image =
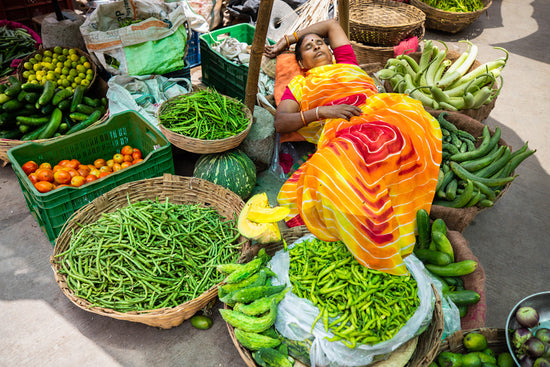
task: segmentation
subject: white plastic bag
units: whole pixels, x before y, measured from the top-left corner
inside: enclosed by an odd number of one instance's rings
[[[134,110],[138,112],[150,122],[154,126],[158,127],[158,121],[156,117],[156,113],[161,104],[168,99],[172,97],[190,92],[192,87],[190,80],[182,78],[180,79],[169,79],[159,75],[133,76],[124,76],[120,75],[109,78],[107,97],[109,101],[109,110],[111,114],[129,110]],[[177,82],[185,84],[182,86]]]
[[[409,255],[404,261],[409,271],[417,282],[420,304],[415,313],[392,339],[373,345],[360,345],[353,349],[348,348],[341,342],[330,342],[325,339],[332,337],[332,333],[326,332],[322,323],[317,323],[311,335],[311,326],[319,313],[319,309],[309,301],[298,297],[291,292],[287,292],[284,299],[278,304],[278,314],[275,325],[277,329],[284,337],[294,340],[304,340],[308,338],[314,338],[310,353],[311,367],[319,365],[335,367],[346,366],[364,366],[376,361],[386,358],[387,355],[412,338],[422,333],[431,323],[435,300],[433,294],[430,280],[424,270],[424,264],[413,255]],[[278,275],[272,284],[284,284],[291,286],[289,278],[289,254],[282,249],[273,256],[270,267]],[[314,238],[313,234],[297,239],[296,243]]]

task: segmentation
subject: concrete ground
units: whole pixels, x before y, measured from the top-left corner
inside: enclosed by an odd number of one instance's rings
[[[550,114],[550,90],[546,84],[550,82],[550,24],[550,3],[546,0],[493,0],[493,4],[485,15],[460,34],[452,35],[427,31],[426,39],[445,40],[453,47],[461,39],[470,39],[479,46],[479,61],[486,62],[501,56],[501,51],[493,50],[494,45],[510,50],[510,59],[503,73],[505,83],[494,109],[485,123],[491,127],[499,126],[502,130],[502,137],[516,150],[526,142],[538,151],[517,169],[519,176],[495,206],[479,214],[464,233],[474,254],[478,256],[486,271],[487,314],[486,327],[504,328],[508,313],[519,300],[533,293],[550,290],[550,248],[548,242],[550,215],[550,137],[547,119]],[[187,322],[166,331],[139,324],[99,316],[79,309],[64,296],[55,282],[49,263],[52,247],[29,212],[12,168],[8,166],[0,169],[0,325],[0,367],[44,366],[165,367],[179,366],[194,367],[245,366],[232,343],[225,325],[218,312],[219,302],[214,307],[214,326],[205,332],[195,329]],[[176,153],[175,157],[178,174],[188,174],[185,164],[190,157]]]

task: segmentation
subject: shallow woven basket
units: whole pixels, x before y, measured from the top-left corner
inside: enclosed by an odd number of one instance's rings
[[[472,118],[476,120],[481,121],[487,119],[491,112],[494,108],[498,97],[494,97],[489,103],[482,106],[476,109],[464,109],[456,111],[457,112],[463,114]],[[446,58],[452,62],[459,58],[461,53],[453,51],[448,51]],[[477,59],[468,70],[468,73],[481,65],[481,63]],[[418,62],[421,56],[421,52],[410,53],[409,55]],[[388,92],[393,92],[390,82],[386,80],[384,83],[384,86]],[[497,90],[498,86],[496,82],[494,88]],[[430,112],[434,111],[429,108],[425,108]]]
[[[480,333],[486,337],[488,344],[488,348],[492,349],[497,354],[509,351],[507,347],[505,329],[495,328],[477,328],[475,329],[459,330],[446,338],[441,344],[439,349],[439,353],[446,351],[457,353],[468,353],[462,342],[465,336],[471,333]]]
[[[429,366],[436,356],[440,347],[442,334],[444,327],[444,322],[441,299],[433,285],[432,286],[435,298],[435,302],[432,321],[426,330],[419,337],[417,346],[406,367],[425,367]],[[244,362],[247,367],[258,367],[253,358],[249,350],[243,347],[237,340],[235,335],[233,326],[228,323],[226,323],[232,341]],[[305,225],[281,230],[282,239],[288,244],[292,243],[303,236],[310,233]],[[272,255],[279,250],[283,248],[284,243],[282,241],[260,246],[263,246],[268,254]],[[302,366],[307,366],[298,361],[295,361],[295,367]],[[253,251],[248,254],[248,260],[253,255]],[[225,304],[224,308],[229,308]]]
[[[443,219],[450,230],[461,232],[468,226],[479,213],[490,208],[477,206],[462,208],[452,208],[436,205],[432,205],[430,212],[430,218],[434,219],[439,218]],[[445,119],[454,124],[459,129],[467,132],[477,138],[482,137],[482,132],[485,125],[478,121],[468,116],[456,112],[438,111],[428,111],[436,118],[443,112],[447,112]],[[494,201],[496,203],[505,193],[513,182],[513,181],[506,184]],[[498,143],[499,146],[507,146],[511,148],[501,137]],[[481,143],[481,139],[477,139],[475,146],[478,147]],[[488,128],[492,136],[495,130]]]
[[[384,66],[389,59],[395,57],[394,48],[393,46],[379,46],[367,44],[359,43],[361,42],[350,41],[350,42],[355,53],[359,64],[380,63]],[[423,38],[425,33],[425,29],[423,25],[412,30],[407,36],[417,36],[419,43]]]
[[[23,73],[25,71],[24,67],[24,63],[26,62],[37,54],[43,54],[45,50],[49,50],[53,52],[54,48],[46,48],[40,49],[33,53],[23,58],[17,69],[17,77],[20,81],[24,82]],[[88,61],[91,65],[94,75],[92,80],[87,87],[86,90],[90,90],[92,87],[97,77],[97,67],[91,58],[87,53],[77,48],[76,49],[78,56],[85,56]]]
[[[236,194],[220,186],[198,178],[177,176],[166,174],[164,176],[136,181],[121,185],[97,198],[74,213],[64,226],[60,235],[56,240],[53,254],[50,259],[55,278],[62,291],[72,303],[82,309],[99,315],[127,321],[136,322],[160,328],[167,329],[180,325],[184,321],[206,306],[217,297],[217,285],[213,286],[198,297],[175,307],[123,313],[108,308],[93,306],[87,300],[77,297],[67,285],[65,275],[59,274],[60,265],[55,261],[54,255],[61,253],[69,247],[72,232],[79,230],[81,224],[87,224],[95,221],[102,216],[102,213],[115,211],[116,209],[127,205],[128,201],[133,202],[149,199],[158,199],[162,201],[168,197],[171,203],[183,204],[196,203],[215,208],[220,215],[231,218],[242,210],[244,203]],[[238,239],[243,245],[242,250],[244,253],[250,244],[243,236]]]
[[[430,6],[420,0],[410,0],[410,4],[421,10],[426,14],[425,27],[428,29],[437,30],[449,33],[457,33],[463,30],[480,17],[481,14],[486,11],[492,5],[492,0],[483,0],[484,5],[483,9],[472,12],[453,12],[441,10]]]
[[[350,2],[349,19],[349,35],[351,40],[362,43],[380,46],[392,46],[396,45],[410,34],[415,29],[423,25],[425,20],[425,15],[422,11],[415,7],[404,3],[391,0],[373,0],[361,1],[355,0]]]
[[[206,140],[189,137],[173,132],[166,128],[159,122],[158,126],[163,135],[175,146],[183,150],[194,153],[200,154],[219,153],[227,151],[239,146],[246,137],[252,126],[253,120],[253,116],[248,107],[243,105],[243,108],[248,118],[249,122],[246,129],[235,135],[227,138],[214,140]],[[175,96],[164,102],[160,107],[157,113],[157,118],[163,110],[164,105],[175,98],[181,98],[181,96]],[[190,95],[197,92],[196,90],[185,95]],[[234,99],[225,95],[226,98]]]

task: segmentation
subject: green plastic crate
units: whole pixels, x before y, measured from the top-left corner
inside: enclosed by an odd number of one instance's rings
[[[74,212],[102,194],[124,183],[160,176],[166,173],[174,174],[174,168],[171,145],[160,132],[135,111],[127,111],[110,116],[104,123],[53,141],[41,143],[31,142],[12,148],[8,152],[9,159],[17,177],[28,207],[50,242],[54,244],[65,223]],[[64,159],[77,159],[84,164],[92,164],[95,159],[110,157],[119,152],[125,144],[140,149],[144,157],[144,161],[77,188],[73,187],[64,187],[45,193],[38,192],[20,167],[26,162],[32,160],[38,163],[48,162],[53,165]]]
[[[219,92],[225,95],[244,101],[248,74],[248,66],[232,62],[211,47],[217,43],[222,42],[224,38],[231,37],[236,39],[240,42],[244,42],[251,46],[254,37],[255,27],[247,23],[242,23],[236,25],[225,27],[199,36],[200,42],[201,67],[202,75],[202,82],[213,87]],[[268,39],[269,44],[274,44],[275,42]]]

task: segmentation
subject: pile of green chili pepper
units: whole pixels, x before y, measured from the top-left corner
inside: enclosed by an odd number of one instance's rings
[[[212,89],[205,89],[197,92],[172,98],[163,104],[159,112],[159,121],[165,128],[179,134],[194,138],[206,140],[215,140],[227,138],[238,134],[246,129],[250,121],[244,109],[245,105],[241,102],[227,97]]]
[[[301,298],[308,299],[319,308],[320,312],[312,327],[321,319],[325,329],[335,335],[328,341],[340,341],[350,348],[354,348],[358,344],[376,344],[392,338],[405,324],[414,313],[419,305],[420,301],[417,295],[417,282],[410,276],[396,276],[362,266],[341,241],[327,242],[316,239],[310,239],[297,244],[289,251],[290,259],[289,277],[293,287],[292,292]]]
[[[441,10],[453,12],[472,12],[483,9],[484,5],[482,0],[421,0],[425,3],[430,6]]]
[[[0,27],[0,77],[8,75],[14,72],[15,68],[11,68],[11,64],[14,59],[21,59],[36,51],[36,42],[33,37],[29,34],[27,30],[20,28],[13,29],[4,25],[3,27]]]
[[[239,234],[234,219],[227,220],[211,207],[202,207],[197,204],[180,205],[149,200],[134,203],[110,213],[105,213],[95,222],[82,226],[82,229],[72,235],[68,249],[56,256],[60,264],[59,274],[65,274],[69,288],[79,297],[87,300],[94,306],[109,308],[122,312],[150,310],[178,305],[195,298],[223,280],[224,275],[216,271],[215,265],[236,262],[240,254]]]

